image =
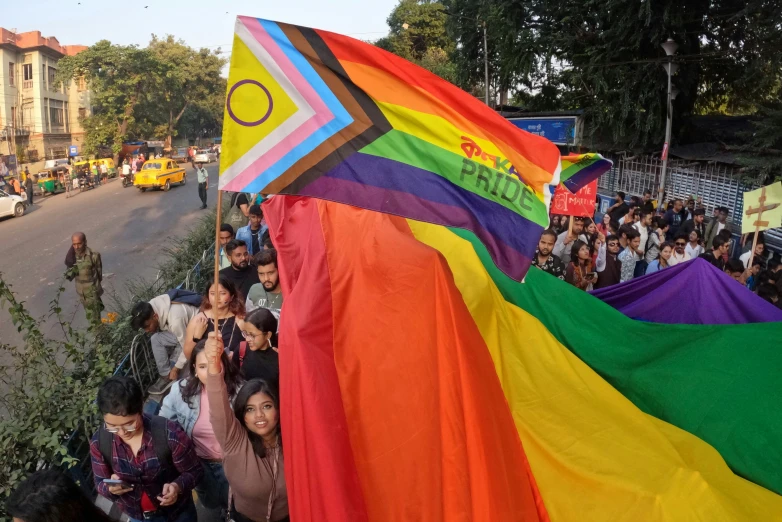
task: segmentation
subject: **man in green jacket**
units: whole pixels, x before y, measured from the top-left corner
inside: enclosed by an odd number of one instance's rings
[[[91,250],[87,245],[86,235],[82,232],[75,232],[72,237],[72,247],[65,259],[67,268],[66,275],[69,280],[75,280],[76,290],[85,309],[88,320],[97,322],[104,307],[101,298],[103,293],[102,284],[102,262],[100,253]]]

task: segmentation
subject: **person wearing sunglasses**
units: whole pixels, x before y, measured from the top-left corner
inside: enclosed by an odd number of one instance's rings
[[[161,417],[143,414],[143,393],[136,381],[128,377],[114,376],[105,381],[98,391],[97,404],[103,419],[102,425],[90,441],[90,453],[95,485],[98,493],[116,504],[134,522],[196,522],[197,515],[191,492],[203,477],[203,470],[192,441],[177,423]]]
[[[686,251],[687,243],[688,239],[686,234],[682,233],[679,233],[674,240],[674,249],[668,261],[669,266],[673,266],[688,261],[692,258],[690,256]]]

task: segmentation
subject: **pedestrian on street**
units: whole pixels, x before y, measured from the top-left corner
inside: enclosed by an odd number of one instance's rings
[[[13,175],[9,180],[9,195],[16,195],[21,196],[21,187],[18,179]]]
[[[102,162],[99,166],[102,181],[107,181],[108,177],[108,169],[105,162]]]
[[[27,195],[28,205],[33,206],[33,194],[34,186],[32,178],[27,169],[25,172],[26,173],[25,186],[25,191]]]
[[[202,203],[201,209],[207,209],[208,171],[203,167],[203,163],[198,163],[196,169],[198,185],[198,189],[199,197]]]
[[[99,322],[101,313],[104,308],[101,298],[103,293],[102,284],[102,262],[100,253],[92,251],[87,245],[86,235],[82,232],[75,232],[72,237],[72,246],[66,257],[65,263],[68,269],[65,274],[68,280],[75,280],[76,290],[85,309],[88,321]]]
[[[95,184],[99,186],[101,183],[100,177],[100,173],[97,162],[93,162],[91,168],[91,174]]]

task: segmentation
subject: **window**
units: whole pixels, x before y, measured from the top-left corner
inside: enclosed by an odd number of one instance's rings
[[[17,109],[16,107],[12,107],[11,110],[11,117],[12,125],[15,126],[17,125]]]
[[[80,120],[84,120],[82,119],[86,118],[86,108],[82,107],[81,106],[78,110],[78,119]]]
[[[64,125],[64,118],[63,109],[55,107],[50,107],[50,119],[51,125],[55,125],[60,126]]]
[[[48,81],[49,89],[52,90],[57,90],[57,86],[55,86],[55,83],[56,69],[52,67],[48,67]]]
[[[34,125],[33,110],[33,105],[29,104],[22,107],[22,117],[21,126],[29,125]]]
[[[15,83],[15,65],[13,62],[9,62],[9,71],[8,69],[9,85],[14,87]]]
[[[32,87],[33,73],[33,68],[32,64],[23,64],[23,79],[25,82],[25,87]],[[29,85],[26,84],[29,82]]]
[[[84,77],[85,76],[82,76],[78,78],[77,85],[77,90],[80,91],[85,91],[86,89],[86,81]]]

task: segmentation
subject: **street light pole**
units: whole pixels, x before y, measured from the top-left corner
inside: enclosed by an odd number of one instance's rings
[[[485,79],[485,102],[488,107],[489,105],[489,78],[488,55],[487,30],[487,28],[485,20],[482,24],[483,28],[484,59]]]
[[[673,56],[675,55],[678,45],[675,41],[670,38],[661,45],[666,53],[668,60],[666,64],[667,76],[667,83],[666,112],[667,116],[665,140],[662,157],[663,162],[661,172],[660,182],[658,190],[658,209],[660,209],[664,203],[663,199],[665,191],[665,184],[667,172],[668,158],[671,139],[672,115],[672,76],[678,68],[678,64],[673,64]]]

